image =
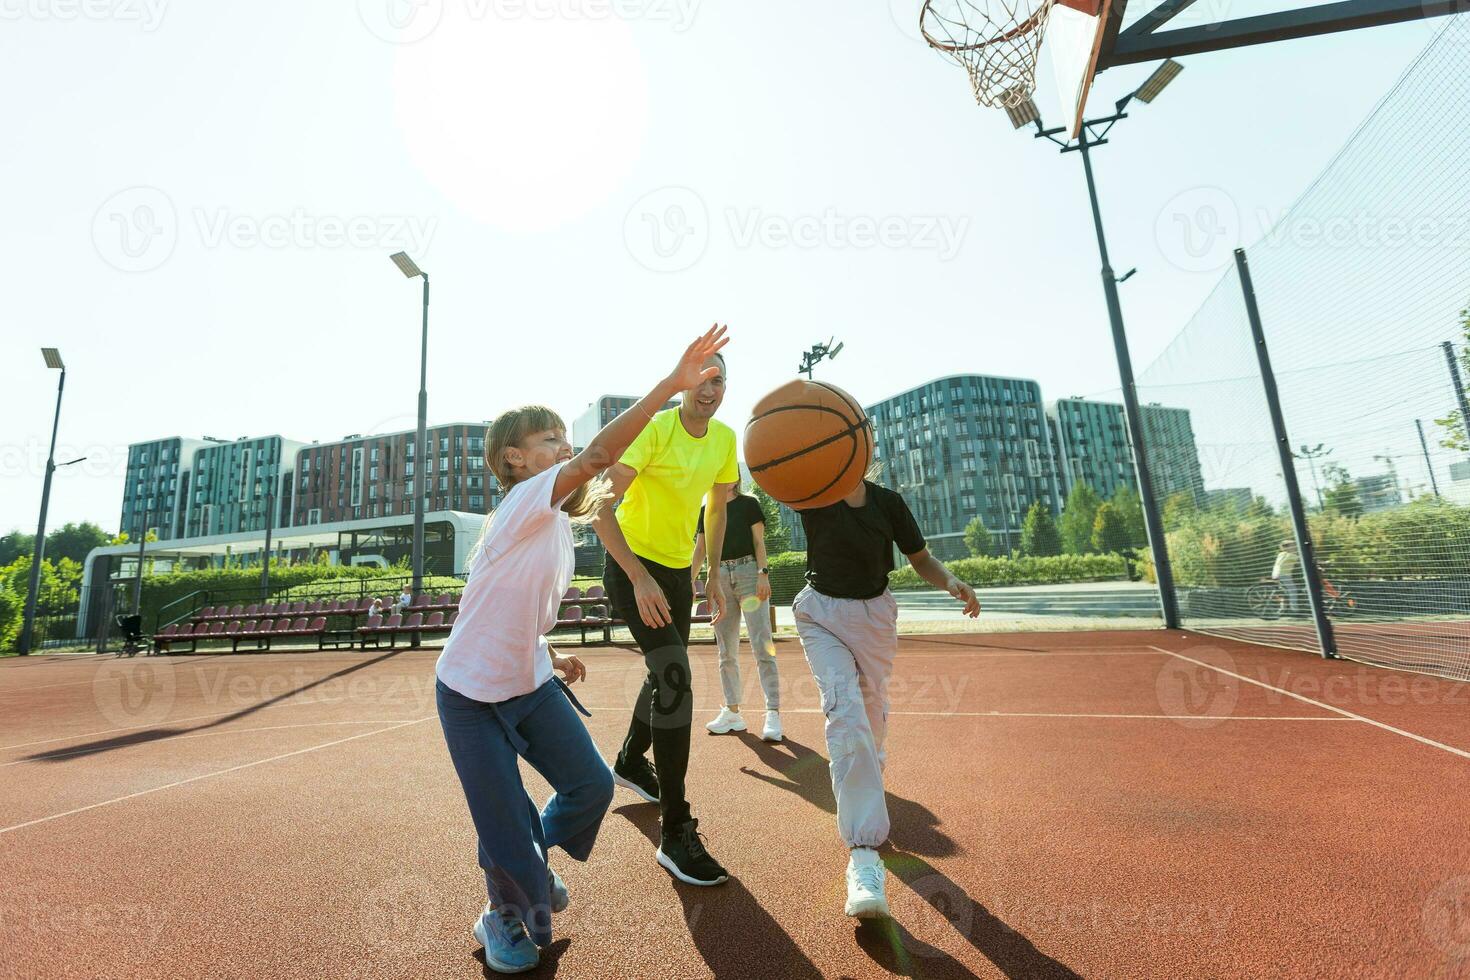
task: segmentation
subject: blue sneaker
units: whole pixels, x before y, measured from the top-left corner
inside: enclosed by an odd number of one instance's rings
[[[473,926],[474,936],[484,947],[486,965],[496,972],[507,974],[525,972],[535,968],[539,962],[539,950],[528,936],[521,919],[503,915],[499,910],[486,910]]]
[[[561,913],[569,906],[569,893],[565,883],[555,871],[548,866],[549,880],[550,908],[553,913]]]

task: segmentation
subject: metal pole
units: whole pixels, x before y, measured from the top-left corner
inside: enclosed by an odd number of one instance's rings
[[[137,571],[134,589],[134,602],[133,615],[141,615],[141,599],[144,559],[146,544],[146,536],[148,528],[148,521],[151,511],[145,507],[142,518],[142,525],[139,531],[139,541],[137,561]]]
[[[1452,343],[1446,340],[1441,345],[1448,367],[1459,406],[1461,424],[1466,433],[1467,439],[1470,439],[1470,403],[1467,403],[1467,397]]]
[[[1433,468],[1421,419],[1416,418],[1415,422],[1421,447],[1430,481],[1433,493],[1438,498],[1440,494]]]
[[[1115,276],[1109,260],[1094,178],[1090,162],[1088,136],[1084,129],[1079,145],[1082,157],[1102,265],[1101,272],[1123,395],[1128,435],[1133,455],[1149,543],[1153,559],[1165,628],[1178,629],[1179,621],[1176,593],[1163,527],[1155,496],[1143,433],[1140,410]]]
[[[272,529],[274,521],[274,483],[268,480],[266,495],[265,533],[261,585],[261,599],[265,600],[269,598],[270,576],[270,570],[269,566],[272,541]]]
[[[433,455],[426,445],[427,439],[426,423],[427,413],[426,375],[427,355],[428,321],[430,290],[429,277],[425,272],[422,276],[423,282],[423,303],[421,345],[421,371],[418,401],[418,416],[416,441],[418,458],[415,468],[415,482],[414,523],[412,553],[412,591],[415,597],[422,591],[424,556],[424,515],[426,491],[426,466]],[[420,644],[420,634],[416,632],[412,636],[412,645],[416,647]]]
[[[1261,377],[1277,445],[1297,549],[1306,581],[1310,607],[1323,657],[1335,658],[1337,654],[1332,626],[1325,613],[1321,580],[1296,473],[1294,457],[1288,437],[1275,378],[1270,359],[1245,251],[1237,247],[1234,253],[1247,313],[1255,345]]]
[[[62,368],[59,382],[52,432],[44,476],[42,498],[37,531],[34,541],[33,558],[23,616],[23,625],[18,644],[18,654],[22,656],[28,655],[32,647],[34,623],[40,587],[41,565],[44,558],[46,523],[53,475],[56,468],[54,458],[66,371]]]

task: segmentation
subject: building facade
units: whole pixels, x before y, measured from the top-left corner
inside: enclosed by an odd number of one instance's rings
[[[136,539],[138,532],[153,528],[159,540],[170,540],[184,536],[195,452],[210,444],[206,441],[176,437],[132,444],[129,448],[119,529]]]
[[[958,375],[939,379],[866,407],[875,431],[875,460],[880,466],[877,482],[902,493],[936,555],[944,560],[968,555],[963,536],[966,525],[979,515],[999,551],[1018,547],[1024,514],[1036,500],[1055,512],[1060,508],[1061,492],[1055,473],[1051,439],[1037,381],[978,375]]]
[[[639,396],[603,395],[588,406],[586,410],[572,422],[571,442],[578,451],[586,447],[601,429],[639,401]],[[680,403],[676,400],[672,400],[665,404],[664,408],[671,408]]]
[[[229,442],[213,441],[195,451],[191,474],[184,537],[189,538],[265,530],[268,513],[273,528],[286,525],[284,515],[289,514],[291,460],[302,443],[274,435]]]
[[[1125,411],[1121,404],[1074,398],[1056,400],[1048,406],[1048,421],[1055,453],[1054,464],[1061,484],[1063,501],[1076,485],[1089,484],[1101,499],[1109,499],[1121,488],[1137,489],[1137,479],[1126,429]],[[1186,492],[1199,501],[1203,492],[1202,472],[1189,411],[1152,404],[1139,407],[1156,495],[1162,500],[1176,493]]]
[[[483,514],[498,502],[499,490],[483,463],[487,425],[480,423],[455,423],[427,429],[428,454],[418,453],[415,430],[368,436],[353,435],[336,442],[300,446],[294,462],[294,495],[289,513],[291,527],[413,514],[415,469],[422,462],[425,468],[426,511],[456,511]]]

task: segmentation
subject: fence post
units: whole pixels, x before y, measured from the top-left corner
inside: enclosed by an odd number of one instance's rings
[[[1421,447],[1430,481],[1432,490],[1436,498],[1440,498],[1440,494],[1425,436],[1421,419],[1416,418],[1415,422]]]
[[[1332,626],[1325,612],[1320,574],[1295,469],[1295,459],[1289,440],[1245,251],[1237,247],[1234,254],[1278,451],[1297,548],[1306,582],[1309,602],[1323,658],[1337,658],[1337,651]]]
[[[1465,432],[1467,439],[1470,439],[1470,403],[1467,403],[1467,396],[1456,358],[1453,345],[1450,341],[1445,341],[1441,345],[1447,364],[1459,406],[1461,425]]]

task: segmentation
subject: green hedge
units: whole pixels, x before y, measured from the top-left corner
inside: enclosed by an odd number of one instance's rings
[[[1109,581],[1125,579],[1127,571],[1124,558],[1118,554],[1062,555],[1042,557],[977,557],[954,560],[946,563],[951,572],[970,585],[979,587],[996,586],[1056,584],[1079,582]],[[932,588],[920,578],[910,565],[905,564],[890,575],[890,587],[896,590]]]
[[[955,575],[974,586],[1028,585],[1117,580],[1126,578],[1126,563],[1121,555],[1061,555],[1049,557],[1025,557],[1007,558],[983,557],[960,559],[945,563]],[[779,605],[789,604],[805,583],[806,554],[802,552],[787,552],[770,558],[772,598]],[[905,563],[890,575],[890,587],[896,590],[931,588]]]
[[[1433,498],[1422,498],[1408,504],[1351,518],[1331,511],[1309,514],[1308,521],[1319,558],[1332,580],[1397,580],[1464,576],[1470,565],[1470,509]],[[1168,521],[1166,536],[1176,584],[1185,587],[1245,587],[1270,574],[1280,543],[1293,535],[1287,516],[1255,508],[1246,514],[1225,510],[1182,514]],[[1147,575],[1152,580],[1151,562],[1142,562]]]

